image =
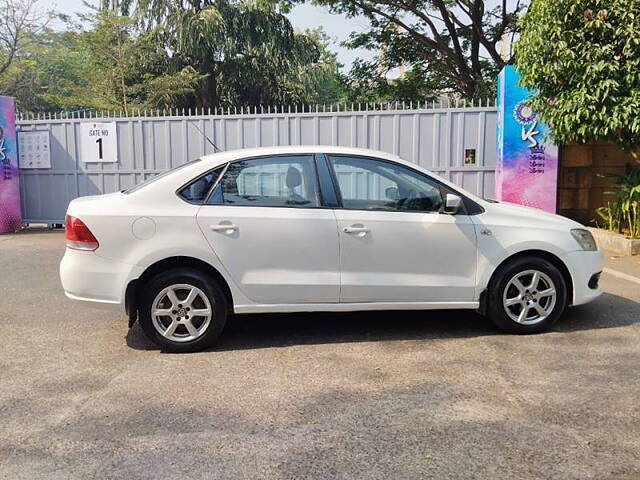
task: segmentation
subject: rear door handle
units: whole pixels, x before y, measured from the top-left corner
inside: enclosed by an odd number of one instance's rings
[[[239,228],[237,226],[229,222],[230,223],[222,223],[215,225],[210,225],[210,230],[214,231],[219,232],[231,233],[237,230]]]
[[[349,227],[345,227],[344,230],[345,233],[360,234],[365,234],[370,232],[370,228],[363,226],[351,226]]]

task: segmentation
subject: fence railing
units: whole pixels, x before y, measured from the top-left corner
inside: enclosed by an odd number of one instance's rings
[[[151,117],[165,117],[247,115],[314,113],[326,113],[413,110],[473,108],[480,107],[495,107],[495,100],[490,98],[469,100],[456,98],[443,97],[437,100],[425,101],[361,102],[322,104],[296,104],[278,105],[228,106],[184,108],[131,108],[127,110],[107,110],[85,109],[69,111],[43,112],[17,111],[16,118],[20,121],[47,120],[128,118]]]

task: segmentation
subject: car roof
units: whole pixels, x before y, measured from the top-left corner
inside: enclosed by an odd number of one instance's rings
[[[350,155],[369,156],[403,162],[399,156],[376,150],[357,148],[336,146],[318,145],[302,145],[300,146],[282,146],[270,147],[248,148],[225,151],[206,155],[201,157],[202,160],[215,165],[227,162],[231,160],[256,156],[275,155],[321,153]]]

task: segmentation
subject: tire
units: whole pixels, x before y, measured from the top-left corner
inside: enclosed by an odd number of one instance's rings
[[[215,280],[198,270],[183,268],[176,268],[158,274],[145,284],[139,305],[139,318],[141,326],[146,336],[164,351],[180,353],[185,352],[194,352],[213,346],[223,330],[227,319],[227,304],[225,296]]]
[[[533,334],[548,331],[562,314],[567,304],[567,287],[561,272],[550,262],[542,258],[530,256],[515,259],[500,267],[493,276],[490,282],[488,292],[488,315],[491,321],[500,329],[507,332],[517,334]]]

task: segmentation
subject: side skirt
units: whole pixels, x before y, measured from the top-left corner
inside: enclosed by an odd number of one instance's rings
[[[266,304],[234,305],[234,312],[239,314],[260,313],[279,313],[302,312],[341,312],[362,311],[385,310],[429,310],[452,309],[479,309],[480,302],[374,302],[372,303],[321,303],[315,304],[311,303],[305,304]]]

